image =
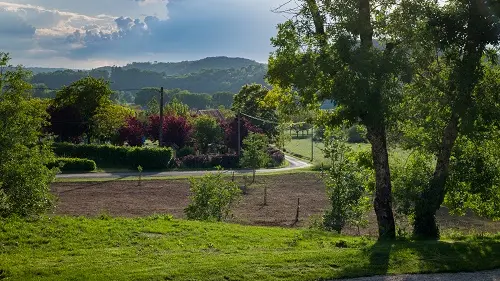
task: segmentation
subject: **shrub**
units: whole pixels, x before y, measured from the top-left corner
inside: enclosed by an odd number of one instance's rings
[[[359,166],[352,152],[345,142],[344,138],[332,138],[330,134],[334,132],[327,132],[325,139],[325,156],[330,158],[332,165],[325,180],[328,196],[332,207],[325,213],[323,222],[326,229],[336,231],[340,233],[346,224],[350,223],[359,227],[367,223],[366,214],[370,207],[370,201],[366,187],[365,189],[366,184],[371,178],[370,170],[363,167]]]
[[[61,171],[66,172],[88,172],[96,170],[97,167],[95,161],[87,159],[75,158],[56,158],[56,160],[48,165],[49,168],[58,167]]]
[[[122,147],[107,145],[77,145],[66,143],[58,143],[54,144],[54,152],[60,157],[87,158],[95,161],[99,167],[125,167],[135,169],[140,165],[145,169],[164,169],[169,168],[172,164],[173,152],[171,148]]]
[[[391,167],[393,189],[394,207],[397,214],[407,216],[411,222],[414,216],[416,204],[418,204],[420,195],[429,184],[429,181],[432,176],[433,168],[433,162],[432,155],[426,154],[420,151],[415,151],[409,155],[407,159],[393,159]]]
[[[185,147],[184,147],[179,150],[178,150],[176,154],[177,158],[182,158],[189,155],[195,155],[195,149],[193,147],[187,146]]]
[[[268,147],[267,152],[270,158],[270,166],[273,167],[278,167],[282,165],[284,163],[285,159],[285,154],[281,151],[277,149],[272,147]]]
[[[211,163],[212,167],[215,167],[220,166],[225,169],[231,169],[238,168],[239,166],[239,157],[235,154],[223,154],[221,155],[216,155],[211,158]]]
[[[238,168],[239,164],[239,160],[238,156],[234,154],[213,155],[209,155],[203,154],[205,155],[189,155],[184,157],[180,159],[180,166],[184,168],[199,169],[216,168],[214,167],[220,166],[226,169],[231,169]]]
[[[49,209],[53,203],[53,197],[50,192],[50,184],[54,178],[54,172],[50,170],[38,160],[33,161],[29,156],[36,156],[32,154],[25,158],[27,160],[19,159],[15,163],[3,162],[3,167],[0,168],[0,217],[15,215],[23,217],[29,217],[38,215]]]
[[[173,158],[173,152],[171,148],[141,148],[137,147],[129,150],[127,154],[128,161],[127,164],[128,167],[134,167],[141,166],[145,169],[165,169],[171,167]]]
[[[241,195],[241,191],[236,183],[224,180],[221,172],[214,174],[207,174],[200,178],[192,178],[190,181],[191,185],[190,190],[192,194],[190,198],[191,202],[185,210],[188,219],[195,220],[214,221],[221,221],[227,219],[230,214],[230,210],[233,204],[237,203]]]
[[[211,168],[209,155],[189,155],[182,158],[181,159],[181,167],[186,168],[198,169],[207,168]]]

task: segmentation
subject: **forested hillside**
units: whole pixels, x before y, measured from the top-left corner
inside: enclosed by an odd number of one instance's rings
[[[133,63],[123,67],[104,67],[88,71],[80,70],[61,70],[53,72],[37,73],[32,77],[32,83],[46,86],[51,89],[57,89],[63,86],[68,85],[86,76],[101,78],[111,81],[112,90],[122,90],[139,89],[147,87],[163,87],[169,89],[180,89],[192,92],[212,94],[223,91],[237,93],[243,85],[253,83],[265,84],[264,77],[267,71],[267,65],[258,63],[250,60],[238,58],[216,57],[201,60],[176,63]]]
[[[236,69],[245,68],[249,66],[259,66],[261,64],[249,59],[239,58],[217,57],[210,57],[195,61],[187,61],[171,63],[154,62],[154,63],[149,62],[141,63],[134,62],[123,67],[123,69],[137,69],[145,71],[149,71],[158,72],[173,76],[188,74],[201,71],[205,69]]]

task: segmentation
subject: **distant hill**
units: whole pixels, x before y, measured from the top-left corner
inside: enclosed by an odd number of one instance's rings
[[[27,69],[31,71],[33,74],[44,73],[48,73],[58,71],[62,71],[67,69],[63,68],[51,68],[33,67],[28,67]]]
[[[35,67],[23,67],[27,70],[31,71],[33,75],[41,73],[51,73],[57,71],[63,71],[67,69],[65,68],[53,68]],[[8,67],[7,70],[15,70],[15,67]]]
[[[125,70],[136,69],[143,71],[146,71],[162,73],[167,76],[176,76],[185,75],[198,72],[209,69],[225,70],[226,69],[239,69],[251,66],[258,66],[262,64],[255,61],[243,58],[232,58],[221,56],[219,57],[209,57],[199,60],[193,61],[171,62],[135,62],[122,67],[121,68]],[[99,68],[97,69],[110,71],[112,67],[108,66]]]
[[[134,63],[121,67],[103,67],[87,71],[60,70],[53,72],[40,72],[34,75],[32,82],[36,84],[43,84],[52,89],[57,89],[89,75],[98,78],[103,78],[112,82],[111,86],[115,90],[126,91],[132,89],[140,89],[146,87],[163,87],[167,89],[179,89],[197,93],[214,93],[224,91],[237,93],[243,85],[254,83],[265,84],[265,76],[267,72],[267,65],[243,58],[213,57],[195,61],[189,61],[173,63]]]

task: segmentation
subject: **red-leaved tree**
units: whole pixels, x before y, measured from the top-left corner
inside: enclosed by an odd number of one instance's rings
[[[222,121],[221,126],[223,127],[225,136],[224,140],[227,147],[237,152],[238,146],[238,118],[233,119],[228,121]],[[258,133],[262,133],[262,130],[255,126],[250,123],[246,118],[242,118],[240,124],[241,128],[240,135],[240,139],[239,141],[241,146],[243,146],[243,139],[247,137],[250,132]]]
[[[175,145],[180,148],[184,147],[187,144],[191,137],[192,128],[186,118],[179,116],[170,115],[164,117],[163,126],[163,144],[169,146]],[[154,141],[159,141],[159,134],[160,120],[159,115],[153,115],[149,117],[149,123],[147,131],[148,138]]]
[[[122,144],[126,141],[130,146],[141,146],[144,144],[145,134],[145,128],[144,124],[135,117],[129,117],[126,121],[126,125],[119,129],[119,139]]]

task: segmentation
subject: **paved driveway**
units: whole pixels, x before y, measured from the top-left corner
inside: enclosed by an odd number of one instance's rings
[[[369,277],[350,279],[346,279],[334,280],[337,281],[500,281],[500,270],[494,270],[492,271],[487,271],[471,273],[456,273],[434,274],[403,275],[393,276],[383,276]]]

